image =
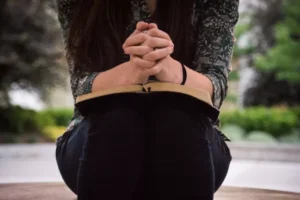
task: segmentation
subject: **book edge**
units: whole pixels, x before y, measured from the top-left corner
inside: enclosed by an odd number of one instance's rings
[[[200,100],[210,105],[211,106],[213,106],[212,101],[211,99],[208,91],[196,88],[171,83],[159,82],[147,82],[146,84],[142,85],[136,85],[124,86],[116,88],[108,89],[100,91],[90,93],[78,96],[76,99],[76,104],[84,101],[102,96],[108,96],[106,95],[125,93],[141,92],[145,89],[147,90],[145,91],[162,92],[172,92],[184,94],[191,96]],[[147,93],[149,92],[144,92]]]
[[[116,88],[108,89],[100,91],[90,93],[78,96],[76,99],[76,104],[81,102],[87,100],[95,98],[102,96],[105,96],[113,94],[126,93],[138,92],[143,90],[143,86],[139,85],[132,85],[128,86],[125,86]]]
[[[172,92],[184,94],[191,96],[200,100],[203,101],[211,106],[213,106],[212,101],[210,97],[210,95],[208,91],[201,89],[176,84],[168,83],[154,82],[150,82],[152,83],[147,83],[143,86],[147,88],[148,89],[149,87],[151,91],[156,92]]]

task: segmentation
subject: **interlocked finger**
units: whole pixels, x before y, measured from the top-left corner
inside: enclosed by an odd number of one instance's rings
[[[150,30],[146,33],[150,36],[155,37],[156,37],[164,39],[171,41],[171,39],[169,35],[165,32],[162,31],[157,28],[154,28]]]
[[[173,53],[174,48],[172,47],[166,47],[168,48],[156,49],[155,51],[151,51],[151,52],[147,54],[142,57],[144,60],[151,61],[156,61],[161,59]]]
[[[150,68],[146,69],[144,69],[144,74],[146,74],[148,76],[152,76],[157,74],[161,72],[162,68],[162,66],[158,64]]]
[[[124,49],[131,46],[136,46],[141,44],[145,42],[149,37],[147,34],[143,33],[139,33],[139,34],[134,35],[128,38],[123,45],[123,49]]]
[[[148,61],[141,58],[137,56],[131,56],[132,62],[133,62],[135,66],[140,67],[143,69],[147,69],[152,67],[157,63],[154,61]]]
[[[138,56],[143,56],[148,54],[154,50],[154,49],[148,46],[131,46],[124,49],[125,54],[133,55]]]
[[[173,43],[171,41],[164,39],[161,38],[148,36],[147,40],[145,40],[145,42],[141,45],[146,45],[154,49],[159,48],[165,48],[171,46],[173,46]]]

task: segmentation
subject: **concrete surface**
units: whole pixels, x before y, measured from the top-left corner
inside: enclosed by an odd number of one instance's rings
[[[235,143],[237,142],[229,142],[228,145],[230,147],[233,157],[238,160],[240,159],[245,160],[267,161],[288,162],[300,162],[300,145],[298,144],[276,144],[259,143],[241,142]]]
[[[257,151],[257,147],[251,151],[249,147],[244,151],[245,155],[243,157],[241,152],[238,148],[232,147],[233,160],[229,172],[223,186],[232,186],[258,188],[294,192],[300,193],[300,162],[275,161],[264,159],[259,159],[255,160],[253,156],[249,158],[247,155],[254,154],[253,151]],[[41,145],[0,145],[0,183],[20,183],[29,182],[33,183],[38,182],[63,182],[56,165],[55,156],[55,145],[51,144],[45,144]],[[240,156],[240,159],[235,158],[238,152]],[[290,157],[297,156],[290,153]],[[270,157],[265,153],[266,156],[261,158]],[[288,154],[291,151],[287,151]],[[244,150],[246,147],[243,146]]]
[[[76,196],[62,184],[57,183],[47,184],[5,184],[0,185],[0,200],[58,200],[75,200]],[[215,200],[300,200],[300,194],[291,193],[275,191],[267,190],[262,190],[246,188],[223,187],[215,194]]]

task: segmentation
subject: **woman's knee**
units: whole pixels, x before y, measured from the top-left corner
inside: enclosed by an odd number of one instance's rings
[[[169,132],[194,133],[201,133],[204,135],[211,130],[211,125],[210,121],[206,117],[201,114],[195,114],[188,111],[186,111],[179,109],[160,109],[160,110],[153,112],[151,121],[156,131],[163,132]]]
[[[88,125],[87,120],[83,119],[80,124],[79,124],[71,130],[65,132],[61,140],[57,144],[56,152],[56,156],[58,167],[63,179],[69,188],[76,194],[77,192],[77,174],[79,166],[79,159],[82,153],[82,149],[87,136]]]
[[[116,109],[111,109],[111,110],[104,113],[94,113],[89,116],[88,119],[91,126],[91,131],[89,132],[103,133],[101,134],[107,133],[111,133],[109,134],[116,133],[120,133],[120,134],[128,132],[135,132],[140,131],[142,123],[141,117],[138,111],[134,109],[126,108],[120,108]]]
[[[214,130],[214,135],[212,145],[212,154],[214,163],[215,179],[215,190],[217,191],[222,184],[225,179],[227,175],[232,158],[229,147],[227,145],[224,140],[221,136],[219,131],[215,129]]]

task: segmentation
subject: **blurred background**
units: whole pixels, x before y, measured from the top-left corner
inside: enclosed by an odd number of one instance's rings
[[[232,150],[233,160],[225,185],[273,189],[300,192],[300,124],[300,0],[240,0],[240,19],[235,32],[237,40],[232,62],[234,70],[230,75],[229,90],[227,98],[222,108],[221,120],[222,124],[221,130],[233,141],[229,143]],[[55,150],[55,139],[64,133],[67,125],[72,116],[73,102],[70,89],[68,70],[64,56],[62,36],[57,17],[55,0],[0,0],[0,179],[0,183],[17,182],[62,182],[54,160]]]

